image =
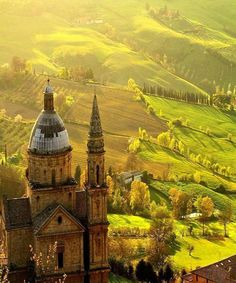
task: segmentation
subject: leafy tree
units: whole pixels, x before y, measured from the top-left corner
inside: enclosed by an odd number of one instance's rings
[[[168,257],[170,251],[169,248],[169,243],[173,234],[173,221],[171,217],[170,213],[167,207],[165,206],[159,206],[155,214],[155,218],[154,218],[150,228],[150,237],[149,258],[150,262],[157,268],[163,266],[167,257]]]
[[[146,184],[138,180],[136,180],[131,183],[130,199],[130,203],[131,209],[135,212],[142,212],[150,206],[150,193]]]
[[[129,265],[128,270],[128,278],[132,280],[134,275],[134,269],[132,265]]]
[[[113,170],[112,166],[109,166],[108,173],[108,175],[112,177],[113,175]]]
[[[172,138],[170,142],[169,147],[172,151],[176,150],[177,146],[177,142],[175,138]]]
[[[76,168],[75,172],[75,176],[74,177],[79,186],[80,186],[81,182],[81,169],[80,165],[77,165]]]
[[[197,183],[199,184],[201,181],[201,175],[199,171],[196,171],[193,175],[193,180]]]
[[[189,244],[187,248],[188,252],[189,252],[189,256],[191,256],[194,249],[194,246]]]
[[[152,219],[156,218],[156,214],[158,211],[158,206],[155,201],[152,201],[150,205],[150,214]]]
[[[167,283],[169,283],[172,278],[173,280],[174,274],[174,273],[170,265],[171,264],[166,264],[164,268],[164,281],[165,279]]]
[[[212,216],[214,209],[214,204],[211,198],[207,196],[205,197],[199,196],[201,197],[198,197],[195,203],[195,205],[199,213],[201,214],[199,218],[200,222],[202,222],[202,231],[203,237],[205,234],[205,224],[208,219]]]
[[[228,202],[226,206],[220,211],[218,217],[219,217],[219,221],[223,224],[224,228],[224,236],[227,237],[230,235],[227,232],[227,224],[231,222],[232,221],[233,213],[232,203],[230,202]]]
[[[136,277],[139,280],[137,281],[145,282],[147,277],[146,274],[146,263],[142,258],[141,262],[140,260],[136,267],[135,273]]]
[[[157,277],[156,273],[153,268],[152,264],[149,262],[147,262],[146,265],[146,272],[147,276],[146,281],[152,283],[157,283]]]
[[[169,193],[171,201],[173,208],[173,216],[178,219],[187,214],[189,207],[189,201],[191,197],[191,196],[184,192],[183,191],[172,188]]]
[[[118,212],[122,212],[123,206],[122,206],[124,201],[121,193],[121,189],[119,188],[120,187],[116,188],[113,196],[113,200],[112,207],[114,210],[114,211]]]
[[[164,271],[162,266],[161,266],[158,272],[158,278],[161,283],[164,279]]]
[[[106,178],[106,182],[109,189],[109,197],[113,198],[112,197],[112,196],[115,190],[115,183],[114,183],[112,178],[109,174]]]
[[[157,143],[162,146],[166,147],[170,147],[169,146],[171,140],[170,133],[168,130],[168,132],[164,132],[159,134],[157,137]]]

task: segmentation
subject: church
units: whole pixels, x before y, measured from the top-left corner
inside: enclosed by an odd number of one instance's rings
[[[109,274],[108,253],[108,235],[107,202],[108,188],[105,182],[105,170],[104,166],[105,160],[104,141],[96,94],[94,96],[87,146],[87,166],[85,182],[81,187],[77,184],[72,175],[72,150],[67,131],[62,120],[55,110],[53,89],[49,81],[44,91],[44,108],[37,119],[32,131],[28,147],[28,167],[26,171],[26,192],[23,197],[11,199],[4,198],[2,204],[2,233],[3,247],[7,260],[9,271],[8,277],[11,283],[36,282],[57,282],[65,274],[67,283],[107,283]],[[53,258],[53,269],[47,266],[52,265]],[[49,253],[54,253],[51,257]]]

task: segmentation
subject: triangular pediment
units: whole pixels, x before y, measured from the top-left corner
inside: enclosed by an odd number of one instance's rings
[[[34,219],[34,228],[35,234],[39,235],[43,235],[50,234],[48,235],[74,232],[84,232],[84,228],[78,219],[76,218],[67,210],[61,205],[55,205],[57,206],[47,208]]]

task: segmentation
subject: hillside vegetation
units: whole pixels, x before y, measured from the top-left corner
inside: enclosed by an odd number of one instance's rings
[[[156,161],[158,163],[169,163],[169,176],[194,173],[195,172],[200,172],[203,181],[213,188],[217,186],[217,183],[222,183],[229,188],[235,190],[235,174],[234,155],[236,154],[235,147],[235,122],[236,116],[234,112],[228,111],[224,112],[210,106],[198,105],[194,105],[183,102],[179,102],[162,98],[150,96],[145,96],[146,104],[153,109],[152,114],[166,122],[169,126],[170,137],[175,139],[174,143],[181,145],[181,150],[176,150],[177,145],[173,145],[172,151],[168,145],[164,146],[155,137],[151,137],[148,141],[144,139],[141,143],[138,155],[146,160]],[[228,176],[222,172],[216,170],[214,164],[231,171]]]
[[[30,60],[33,68],[38,72],[59,73],[62,68],[70,68],[74,66],[81,66],[87,68],[92,68],[96,79],[101,82],[109,82],[124,84],[131,76],[140,84],[145,82],[156,83],[164,87],[199,92],[212,92],[217,84],[226,87],[230,82],[234,87],[236,70],[235,43],[235,4],[230,0],[224,1],[224,10],[221,9],[221,1],[199,1],[195,3],[178,0],[171,1],[161,0],[155,1],[151,0],[144,2],[135,0],[114,2],[110,0],[85,2],[73,0],[69,2],[52,0],[48,1],[14,1],[14,5],[10,1],[0,0],[1,19],[0,32],[4,39],[0,46],[2,52],[0,58],[2,64],[10,62],[12,56],[17,55]]]

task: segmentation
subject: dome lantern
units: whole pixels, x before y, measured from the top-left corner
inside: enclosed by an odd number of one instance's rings
[[[47,82],[47,86],[45,87],[44,94],[44,110],[47,111],[54,111],[54,104],[53,89],[50,84],[50,80],[48,78]]]

